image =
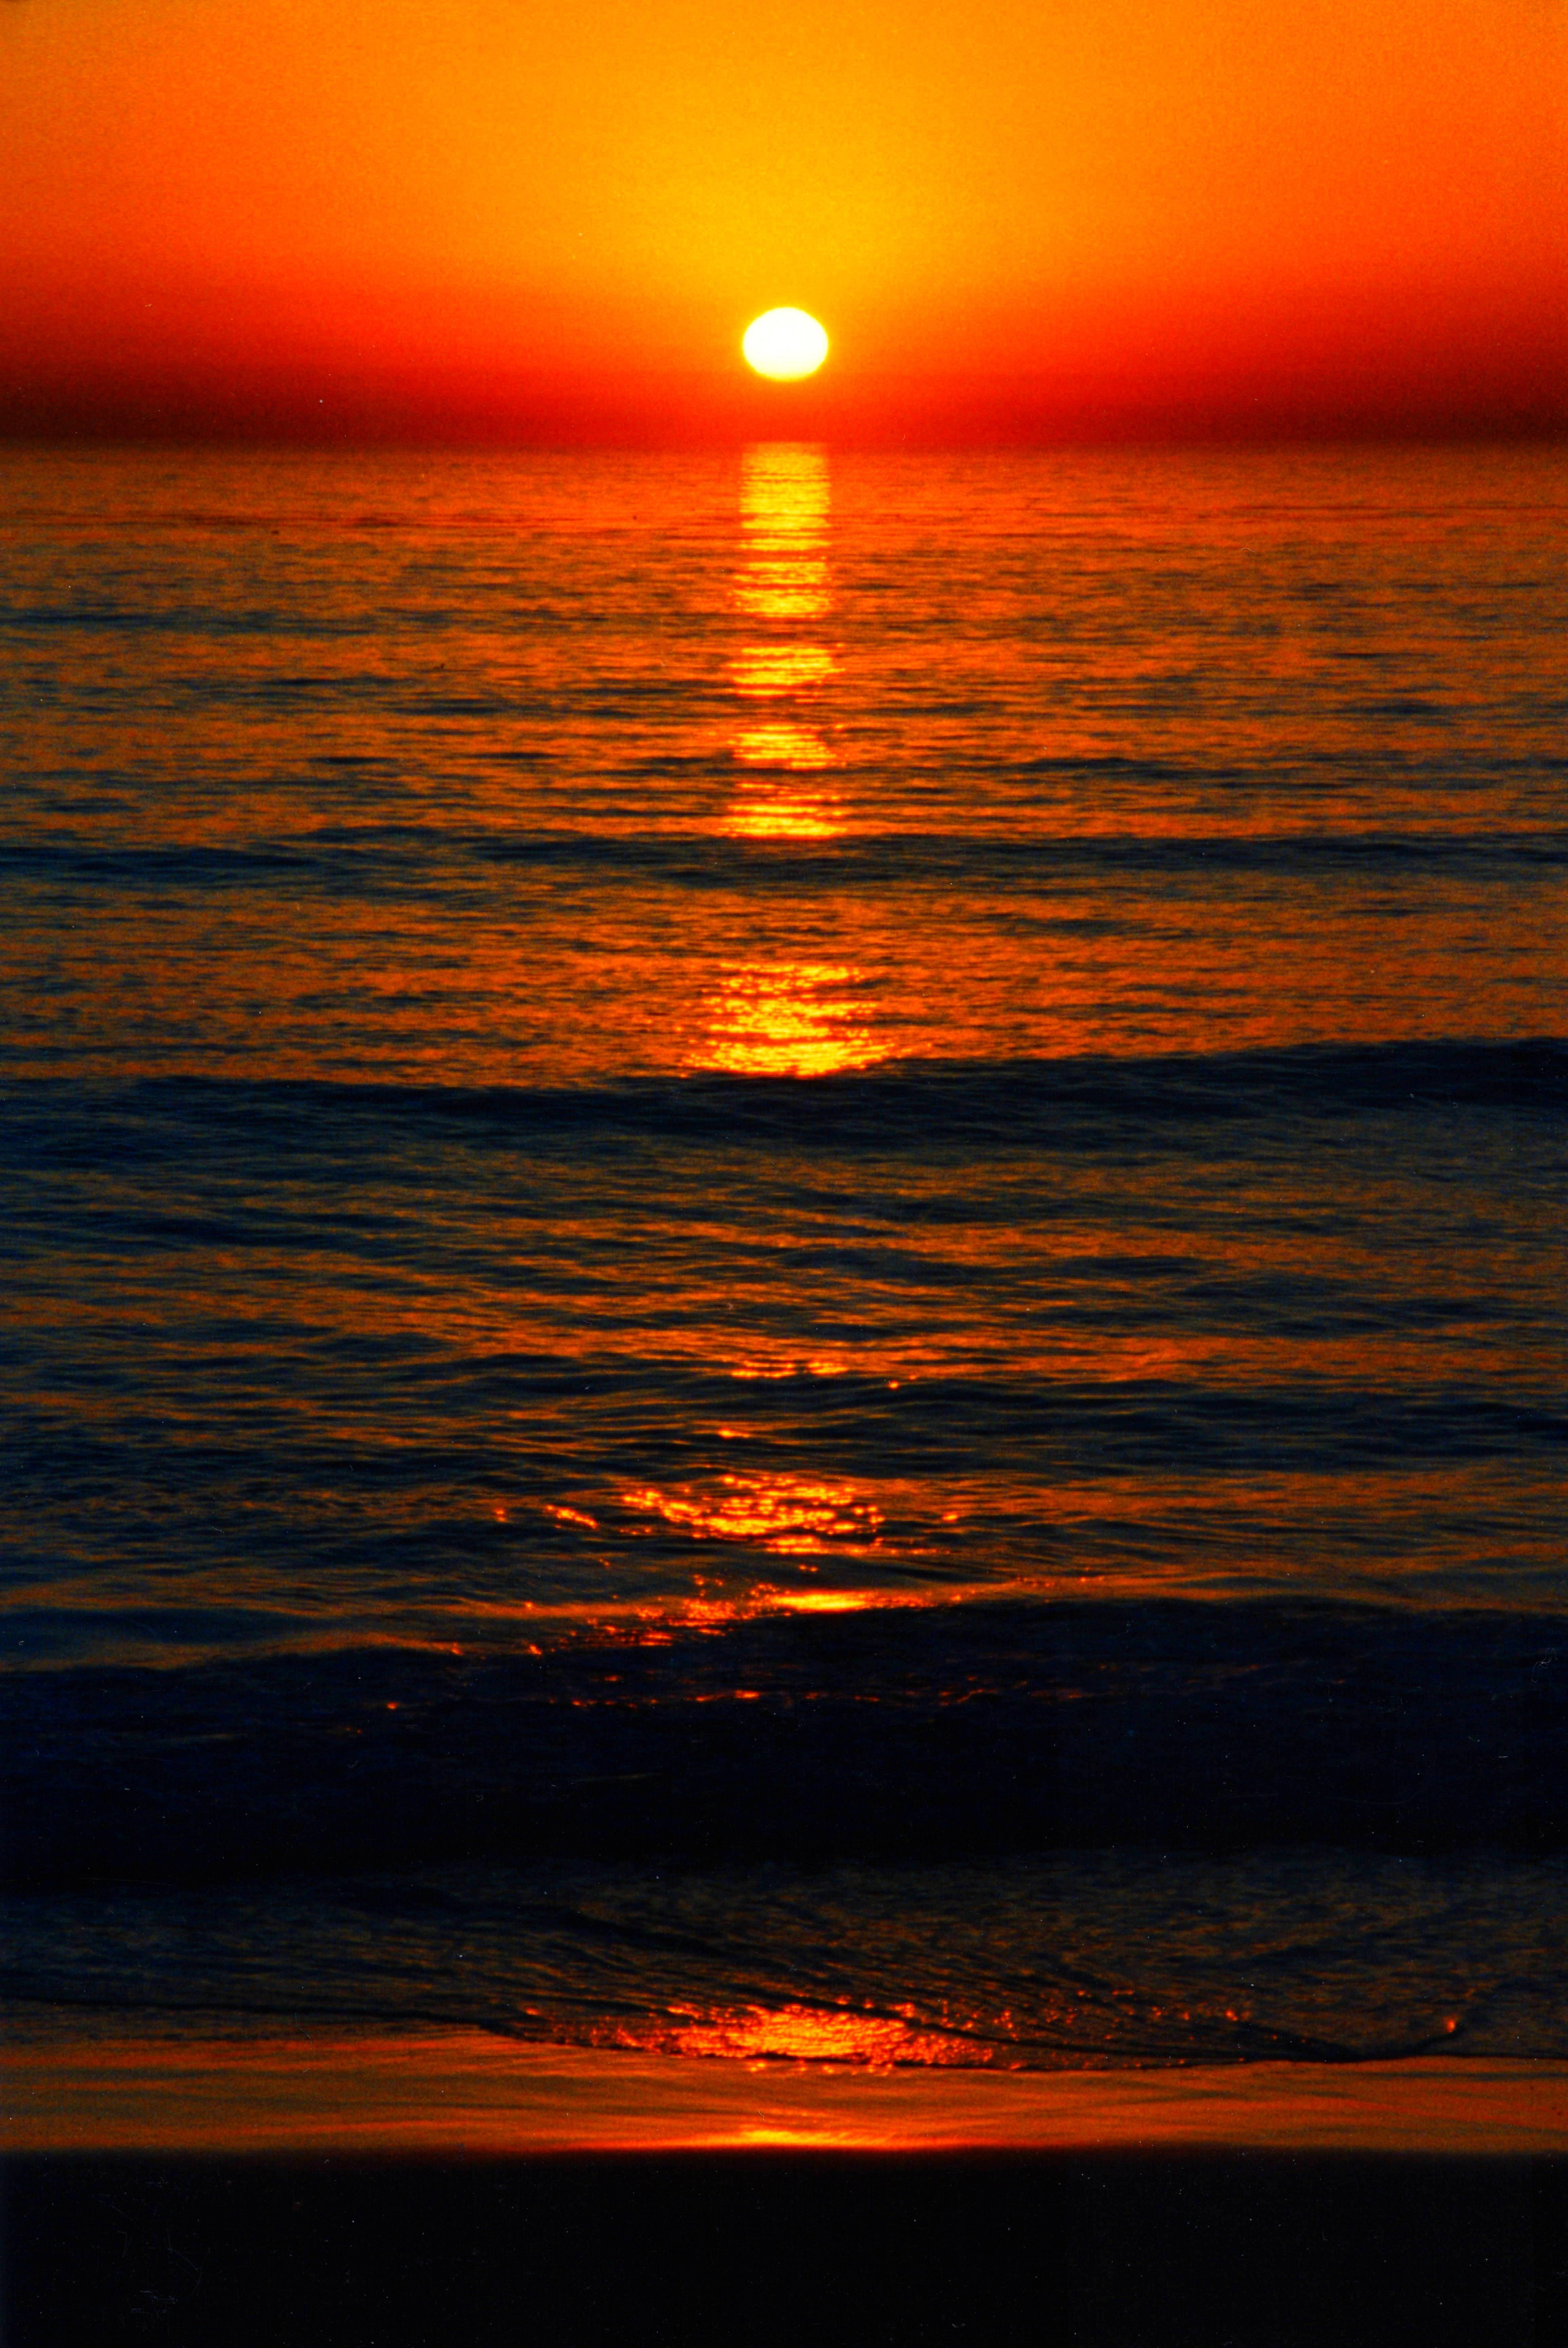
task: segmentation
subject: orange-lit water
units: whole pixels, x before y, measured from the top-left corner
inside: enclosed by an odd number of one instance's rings
[[[6,1570],[0,1612],[16,1733],[17,1991],[39,2008],[474,2027],[671,2058],[993,2069],[1563,2052],[1557,1851],[1568,1828],[1563,1565],[1565,489],[1560,456],[1529,449],[902,460],[776,445],[706,458],[41,455],[0,458],[6,813]]]
[[[34,848],[5,945],[18,1068],[474,1083],[590,1083],[726,1065],[766,1028],[781,1071],[819,1074],[840,1031],[845,1062],[1163,1052],[1562,1031],[1562,464],[1553,451],[860,461],[786,446],[703,460],[5,457],[3,491],[15,609],[7,731],[17,833]]]

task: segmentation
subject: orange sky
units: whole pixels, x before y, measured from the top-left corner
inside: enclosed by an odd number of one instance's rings
[[[1184,424],[1522,421],[1563,417],[1568,222],[1568,50],[1563,0],[466,0],[453,9],[398,0],[0,0],[0,421],[27,427],[122,417],[345,431],[446,423],[481,432],[659,426],[675,437],[788,416],[790,428],[1060,433]],[[829,326],[834,353],[819,384],[782,396],[743,381],[737,338],[752,314],[777,302],[806,306]]]

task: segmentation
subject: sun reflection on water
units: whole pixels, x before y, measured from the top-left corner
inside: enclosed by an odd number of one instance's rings
[[[832,754],[815,729],[794,722],[771,722],[744,729],[735,739],[735,754],[742,762],[752,766],[781,767],[795,771],[812,771],[833,765]],[[813,828],[820,831],[831,831],[838,827],[819,815]]]
[[[791,2004],[776,2008],[753,2007],[703,2015],[676,2027],[666,2042],[671,2051],[690,2056],[844,2063],[877,2069],[910,2063],[926,2066],[985,2062],[989,2052],[960,2037],[925,2028],[899,2016]]]
[[[724,828],[734,837],[783,839],[808,839],[832,837],[839,827],[816,803],[781,798],[771,798],[752,802],[740,801],[731,812]]]
[[[736,582],[736,607],[748,617],[783,624],[825,616],[832,601],[826,553],[830,486],[826,459],[817,449],[784,444],[753,447],[743,457],[741,503],[743,565]],[[786,633],[743,645],[729,662],[733,689],[743,701],[764,705],[731,742],[732,753],[743,767],[795,774],[819,774],[835,762],[816,720],[815,700],[836,672],[836,661],[829,647]],[[733,808],[723,828],[743,837],[822,838],[842,829],[835,803],[796,792],[764,792],[752,784]]]
[[[815,1076],[865,1067],[886,1056],[886,1050],[868,1027],[855,993],[858,973],[845,965],[790,961],[779,964],[748,963],[723,972],[709,1003],[709,1038],[698,1064],[732,1074],[762,1076]]]
[[[820,687],[835,675],[837,664],[832,654],[823,645],[776,642],[745,646],[731,662],[731,673],[736,692],[749,698],[768,699]]]
[[[736,608],[747,620],[772,623],[736,649],[730,661],[731,685],[743,713],[728,746],[739,772],[734,795],[718,820],[731,837],[782,845],[828,839],[846,829],[842,801],[825,781],[836,761],[821,700],[838,672],[835,654],[798,624],[825,617],[832,602],[827,551],[831,487],[827,458],[815,447],[783,443],[754,445],[743,453],[740,496],[741,563],[733,592]],[[866,973],[848,959],[808,958],[788,953],[753,955],[723,968],[704,1004],[703,1035],[688,1054],[686,1065],[743,1076],[814,1077],[862,1069],[888,1056],[866,1014]]]
[[[818,448],[795,444],[761,444],[746,448],[743,458],[741,511],[745,562],[736,585],[736,604],[748,615],[769,620],[794,620],[824,616],[832,602],[825,546],[831,486],[826,458]]]
[[[630,1488],[620,1495],[622,1504],[640,1512],[657,1515],[671,1526],[697,1538],[753,1544],[777,1554],[815,1554],[845,1542],[862,1550],[877,1542],[883,1513],[851,1484],[784,1474],[730,1473],[704,1485]]]

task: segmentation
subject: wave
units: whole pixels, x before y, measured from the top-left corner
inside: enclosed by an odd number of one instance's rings
[[[265,1119],[282,1138],[361,1123],[467,1128],[476,1138],[526,1142],[529,1135],[605,1129],[740,1143],[797,1136],[818,1145],[879,1145],[956,1136],[989,1147],[1063,1148],[1102,1141],[1111,1127],[1141,1139],[1162,1127],[1258,1125],[1285,1117],[1331,1118],[1439,1109],[1492,1109],[1558,1116],[1568,1110],[1568,1039],[1547,1036],[1507,1041],[1420,1040],[1128,1057],[1090,1056],[1039,1060],[892,1063],[872,1071],[811,1076],[761,1076],[703,1073],[579,1087],[439,1086],[400,1083],[172,1076],[90,1087],[65,1081],[26,1080],[9,1085],[2,1105],[24,1122],[29,1108],[59,1111],[78,1092],[83,1108],[119,1108],[226,1125]]]
[[[634,1143],[661,1148],[721,1148],[728,1155],[808,1153],[818,1164],[835,1157],[953,1165],[1021,1156],[1234,1158],[1294,1160],[1337,1129],[1377,1134],[1378,1148],[1405,1147],[1389,1128],[1411,1117],[1507,1118],[1505,1148],[1520,1149],[1525,1120],[1553,1134],[1568,1107],[1568,1040],[1549,1036],[1502,1042],[1446,1040],[1313,1045],[1134,1057],[1088,1056],[1044,1060],[888,1062],[871,1071],[804,1076],[699,1073],[629,1078],[600,1086],[480,1086],[173,1075],[129,1080],[20,1076],[0,1079],[0,1128],[14,1177],[73,1168],[241,1165],[261,1151],[276,1171],[290,1167],[314,1180],[385,1174],[389,1151],[422,1153],[434,1146],[554,1159]]]
[[[626,876],[693,889],[797,887],[816,879],[839,886],[906,888],[922,880],[1001,891],[1035,889],[1051,878],[1248,873],[1293,875],[1471,870],[1478,866],[1555,867],[1568,861],[1568,831],[1544,828],[1503,831],[1104,834],[1045,838],[913,831],[854,831],[811,843],[726,837],[710,830],[644,832],[518,831],[390,824],[328,827],[294,839],[223,844],[83,840],[57,835],[0,846],[0,869],[16,875],[149,886],[253,886],[272,880],[352,895],[416,878],[422,890],[436,891],[477,866]],[[702,766],[727,776],[731,762],[709,759]],[[382,762],[332,758],[323,764],[363,766]]]
[[[471,1657],[425,1649],[366,1647],[159,1670],[91,1668],[39,1673],[11,1683],[4,1736],[5,1875],[13,1887],[45,1888],[94,1880],[213,1879],[474,1858],[934,1858],[1127,1844],[1211,1850],[1273,1843],[1396,1849],[1568,1847],[1568,1618],[1156,1601],[975,1604],[744,1620],[720,1632],[586,1625],[542,1653]]]

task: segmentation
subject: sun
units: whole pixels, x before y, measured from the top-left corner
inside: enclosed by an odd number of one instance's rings
[[[777,380],[797,379],[815,373],[825,358],[829,345],[826,333],[816,320],[797,308],[781,307],[764,313],[750,324],[743,339],[743,352],[750,366],[760,374]]]

